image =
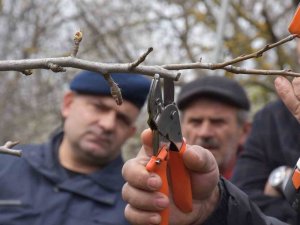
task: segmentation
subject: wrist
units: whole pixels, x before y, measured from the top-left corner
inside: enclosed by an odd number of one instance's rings
[[[292,171],[293,170],[289,167],[285,166],[281,166],[274,169],[269,176],[265,189],[265,194],[268,195],[273,195],[278,196],[283,195],[283,191],[288,180]],[[269,191],[273,189],[273,192],[277,192],[275,194],[271,191]]]
[[[228,203],[229,195],[225,187],[223,178],[220,178],[218,185],[218,193],[219,191],[218,197],[219,195],[218,200],[214,206],[214,211],[213,209],[211,213],[202,224],[205,225],[227,225],[227,219],[228,207]]]

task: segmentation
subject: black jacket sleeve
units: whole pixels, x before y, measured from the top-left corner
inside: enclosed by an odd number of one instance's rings
[[[204,225],[287,225],[286,223],[282,222],[275,218],[264,215],[258,207],[254,203],[249,200],[248,196],[228,181],[221,178],[220,183],[221,194],[221,198],[218,206],[214,213],[205,221]]]
[[[282,165],[289,166],[293,168],[300,155],[300,126],[298,122],[290,113],[281,101],[276,101],[276,102],[269,104],[255,115],[253,122],[252,130],[249,136],[243,151],[238,159],[235,167],[233,176],[231,181],[248,195],[251,200],[257,204],[266,215],[273,216],[283,221],[293,224],[297,224],[297,217],[296,213],[289,204],[283,197],[271,197],[264,194],[264,187],[272,170]]]

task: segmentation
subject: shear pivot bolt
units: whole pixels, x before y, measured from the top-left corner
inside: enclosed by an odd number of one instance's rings
[[[171,117],[172,121],[177,113],[176,111],[172,111],[170,115],[170,119]]]

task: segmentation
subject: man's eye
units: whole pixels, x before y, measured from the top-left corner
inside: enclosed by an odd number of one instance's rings
[[[99,110],[104,111],[109,110],[109,108],[104,106],[104,105],[96,103],[94,103],[93,106],[95,109],[101,111]]]
[[[225,123],[225,120],[221,119],[213,119],[215,120],[211,120],[211,123],[215,125],[221,125]]]
[[[104,108],[103,107],[101,104],[94,104],[94,107],[100,109]]]
[[[118,118],[119,122],[126,126],[131,126],[132,123],[129,118],[126,118],[122,116],[119,116]]]
[[[190,120],[190,124],[195,125],[193,126],[200,125],[202,122],[202,120],[197,120],[193,119],[195,120]]]

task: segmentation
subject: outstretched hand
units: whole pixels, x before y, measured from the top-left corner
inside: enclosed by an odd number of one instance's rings
[[[279,96],[290,111],[299,122],[300,122],[300,78],[294,78],[291,82],[286,79],[287,78],[281,77],[277,77],[275,80],[275,87]]]
[[[212,154],[207,150],[199,146],[192,146],[188,145],[183,157],[185,165],[190,170],[193,198],[193,211],[189,213],[183,213],[173,204],[172,197],[169,198],[162,193],[158,192],[162,184],[160,177],[157,174],[148,172],[145,167],[152,154],[152,131],[149,129],[143,132],[141,136],[143,145],[136,158],[127,161],[124,166],[122,171],[124,179],[128,182],[123,186],[122,194],[124,199],[128,204],[125,210],[125,215],[129,222],[134,225],[140,225],[159,224],[161,219],[159,212],[165,208],[170,206],[170,224],[177,225],[200,224],[206,220],[209,215],[213,212],[217,205],[220,197],[218,185],[219,177],[219,173],[217,164]]]

